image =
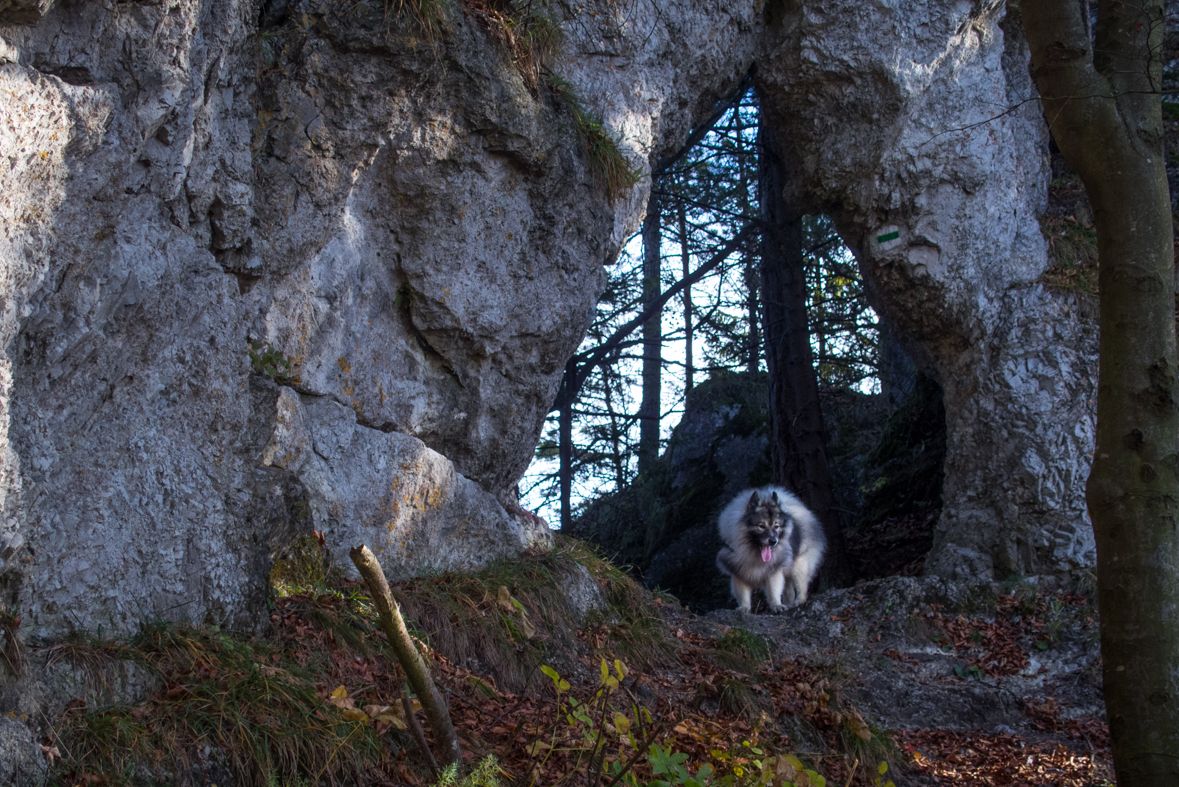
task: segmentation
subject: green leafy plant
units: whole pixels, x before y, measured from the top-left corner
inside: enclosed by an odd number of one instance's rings
[[[602,658],[598,690],[589,702],[581,702],[570,693],[571,685],[549,666],[542,666],[542,671],[553,683],[559,704],[558,722],[550,726],[529,745],[528,752],[538,759],[537,774],[553,753],[560,750],[578,752],[574,767],[596,778],[592,783],[612,787],[617,784],[635,787],[823,787],[826,779],[792,755],[769,755],[752,740],[744,740],[736,750],[711,752],[714,762],[702,764],[693,771],[689,753],[675,750],[674,738],[664,738],[666,719],[654,720],[650,712],[636,702],[623,685],[627,672],[621,661],[614,660],[612,667]],[[698,725],[682,721],[673,731],[682,732]],[[722,775],[718,771],[718,765],[729,772]],[[619,700],[624,694],[630,702]]]
[[[414,301],[416,294],[407,282],[403,282],[398,288],[393,303],[394,307],[404,311],[408,311]]]
[[[500,772],[497,759],[493,755],[489,755],[482,760],[467,774],[460,778],[457,766],[453,764],[446,767],[441,773],[434,787],[501,787]]]
[[[672,752],[670,748],[665,750],[657,745],[652,745],[647,756],[652,768],[653,775],[667,777],[663,779],[657,779],[648,783],[648,787],[668,787],[668,785],[685,785],[685,787],[701,787],[713,783],[714,769],[710,764],[704,764],[694,776],[683,764],[690,758],[687,754],[680,752]]]
[[[294,370],[293,362],[279,350],[267,343],[259,340],[249,342],[249,356],[252,368],[254,372],[269,378],[281,384],[296,384],[300,381]]]

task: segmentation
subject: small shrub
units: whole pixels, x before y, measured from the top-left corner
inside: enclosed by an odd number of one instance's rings
[[[452,764],[446,767],[440,775],[435,787],[500,787],[501,783],[498,762],[493,755],[489,755],[478,763],[472,771],[460,779],[456,765]]]
[[[280,384],[299,384],[299,377],[295,372],[293,362],[279,350],[271,346],[268,342],[252,341],[248,344],[251,366],[254,372],[271,379]]]
[[[393,303],[394,307],[402,310],[408,312],[416,297],[415,293],[407,282],[403,282],[398,288]]]
[[[647,709],[629,700],[622,684],[627,674],[622,662],[615,660],[612,667],[602,660],[598,691],[588,701],[579,701],[571,692],[571,686],[552,667],[543,667],[544,674],[552,680],[558,701],[557,721],[541,732],[527,749],[538,762],[537,774],[556,752],[574,760],[564,771],[601,775],[600,784],[621,784],[630,787],[737,787],[795,787],[801,785],[824,787],[825,778],[792,755],[770,755],[757,744],[756,735],[724,750],[711,749],[711,760],[693,771],[688,767],[696,757],[676,749],[676,739],[666,736],[668,720],[655,718]],[[688,719],[675,724],[674,731],[703,741],[705,726]],[[729,772],[721,777],[719,768]]]

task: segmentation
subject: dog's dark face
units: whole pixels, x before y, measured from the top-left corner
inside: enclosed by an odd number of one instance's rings
[[[784,536],[790,519],[781,509],[776,492],[772,494],[769,499],[760,499],[755,492],[751,497],[746,508],[744,519],[747,533],[751,543],[760,554],[763,562],[770,562],[774,550]]]

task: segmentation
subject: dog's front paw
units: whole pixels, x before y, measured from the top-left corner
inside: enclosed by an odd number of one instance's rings
[[[790,607],[786,605],[777,604],[770,606],[770,612],[773,614],[781,614],[787,611]]]

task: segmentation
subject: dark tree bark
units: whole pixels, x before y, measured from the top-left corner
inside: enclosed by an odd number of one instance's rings
[[[747,331],[744,351],[746,371],[751,376],[759,371],[761,357],[761,337],[759,308],[760,296],[760,279],[757,256],[753,254],[751,248],[747,247],[743,249],[743,282],[745,286]],[[752,216],[753,209],[748,198],[749,190],[748,183],[749,177],[745,155],[738,155],[738,192],[741,196],[741,209],[746,216]],[[744,119],[739,110],[735,115],[735,134],[739,151],[744,149]]]
[[[1022,15],[1031,50],[1034,76],[1052,134],[1069,165],[1080,175],[1092,204],[1098,243],[1100,306],[1100,359],[1095,456],[1086,492],[1096,538],[1104,692],[1118,784],[1127,787],[1179,786],[1179,496],[1178,416],[1172,221],[1165,167],[1161,112],[1163,26],[1163,0],[1100,0],[1091,40],[1087,4],[1073,0],[1023,0]]]
[[[745,269],[743,275],[746,286],[746,305],[748,328],[745,351],[746,359],[746,372],[751,376],[759,372],[762,353],[762,339],[760,327],[759,308],[761,301],[761,278],[757,263],[757,259],[754,255],[747,253],[745,260]]]
[[[685,393],[694,387],[693,337],[693,308],[691,298],[691,288],[689,284],[683,288],[683,307],[685,334]],[[690,274],[690,263],[689,242],[686,219],[686,206],[681,199],[678,208],[678,233],[679,237],[682,274],[683,280],[687,280]]]
[[[643,475],[649,473],[659,454],[661,402],[662,342],[662,311],[650,315],[643,325],[642,397],[638,415],[640,432],[638,451],[638,474]],[[661,213],[657,193],[653,187],[642,231],[644,253],[642,302],[644,307],[655,302],[660,297],[661,277]]]
[[[786,164],[780,156],[767,129],[762,128],[761,195],[764,226],[762,238],[762,298],[764,310],[765,351],[769,376],[772,462],[774,480],[797,494],[822,522],[829,542],[823,572],[829,583],[839,583],[849,574],[842,536],[834,513],[830,474],[807,316],[803,248],[803,215],[792,188]]]
[[[572,360],[567,363],[558,400],[558,438],[561,527],[566,529],[572,524],[571,503],[571,491],[573,470],[572,465],[573,454],[572,437],[572,412],[578,391],[570,389],[576,383],[580,387],[576,380],[576,365]]]
[[[624,439],[626,430],[624,423],[625,417],[620,415],[616,409],[613,397],[613,382],[607,368],[604,366],[602,375],[604,388],[603,399],[607,417],[609,421],[609,431],[608,438],[611,454],[610,458],[614,473],[615,489],[623,489],[629,481],[626,468],[627,451]]]

